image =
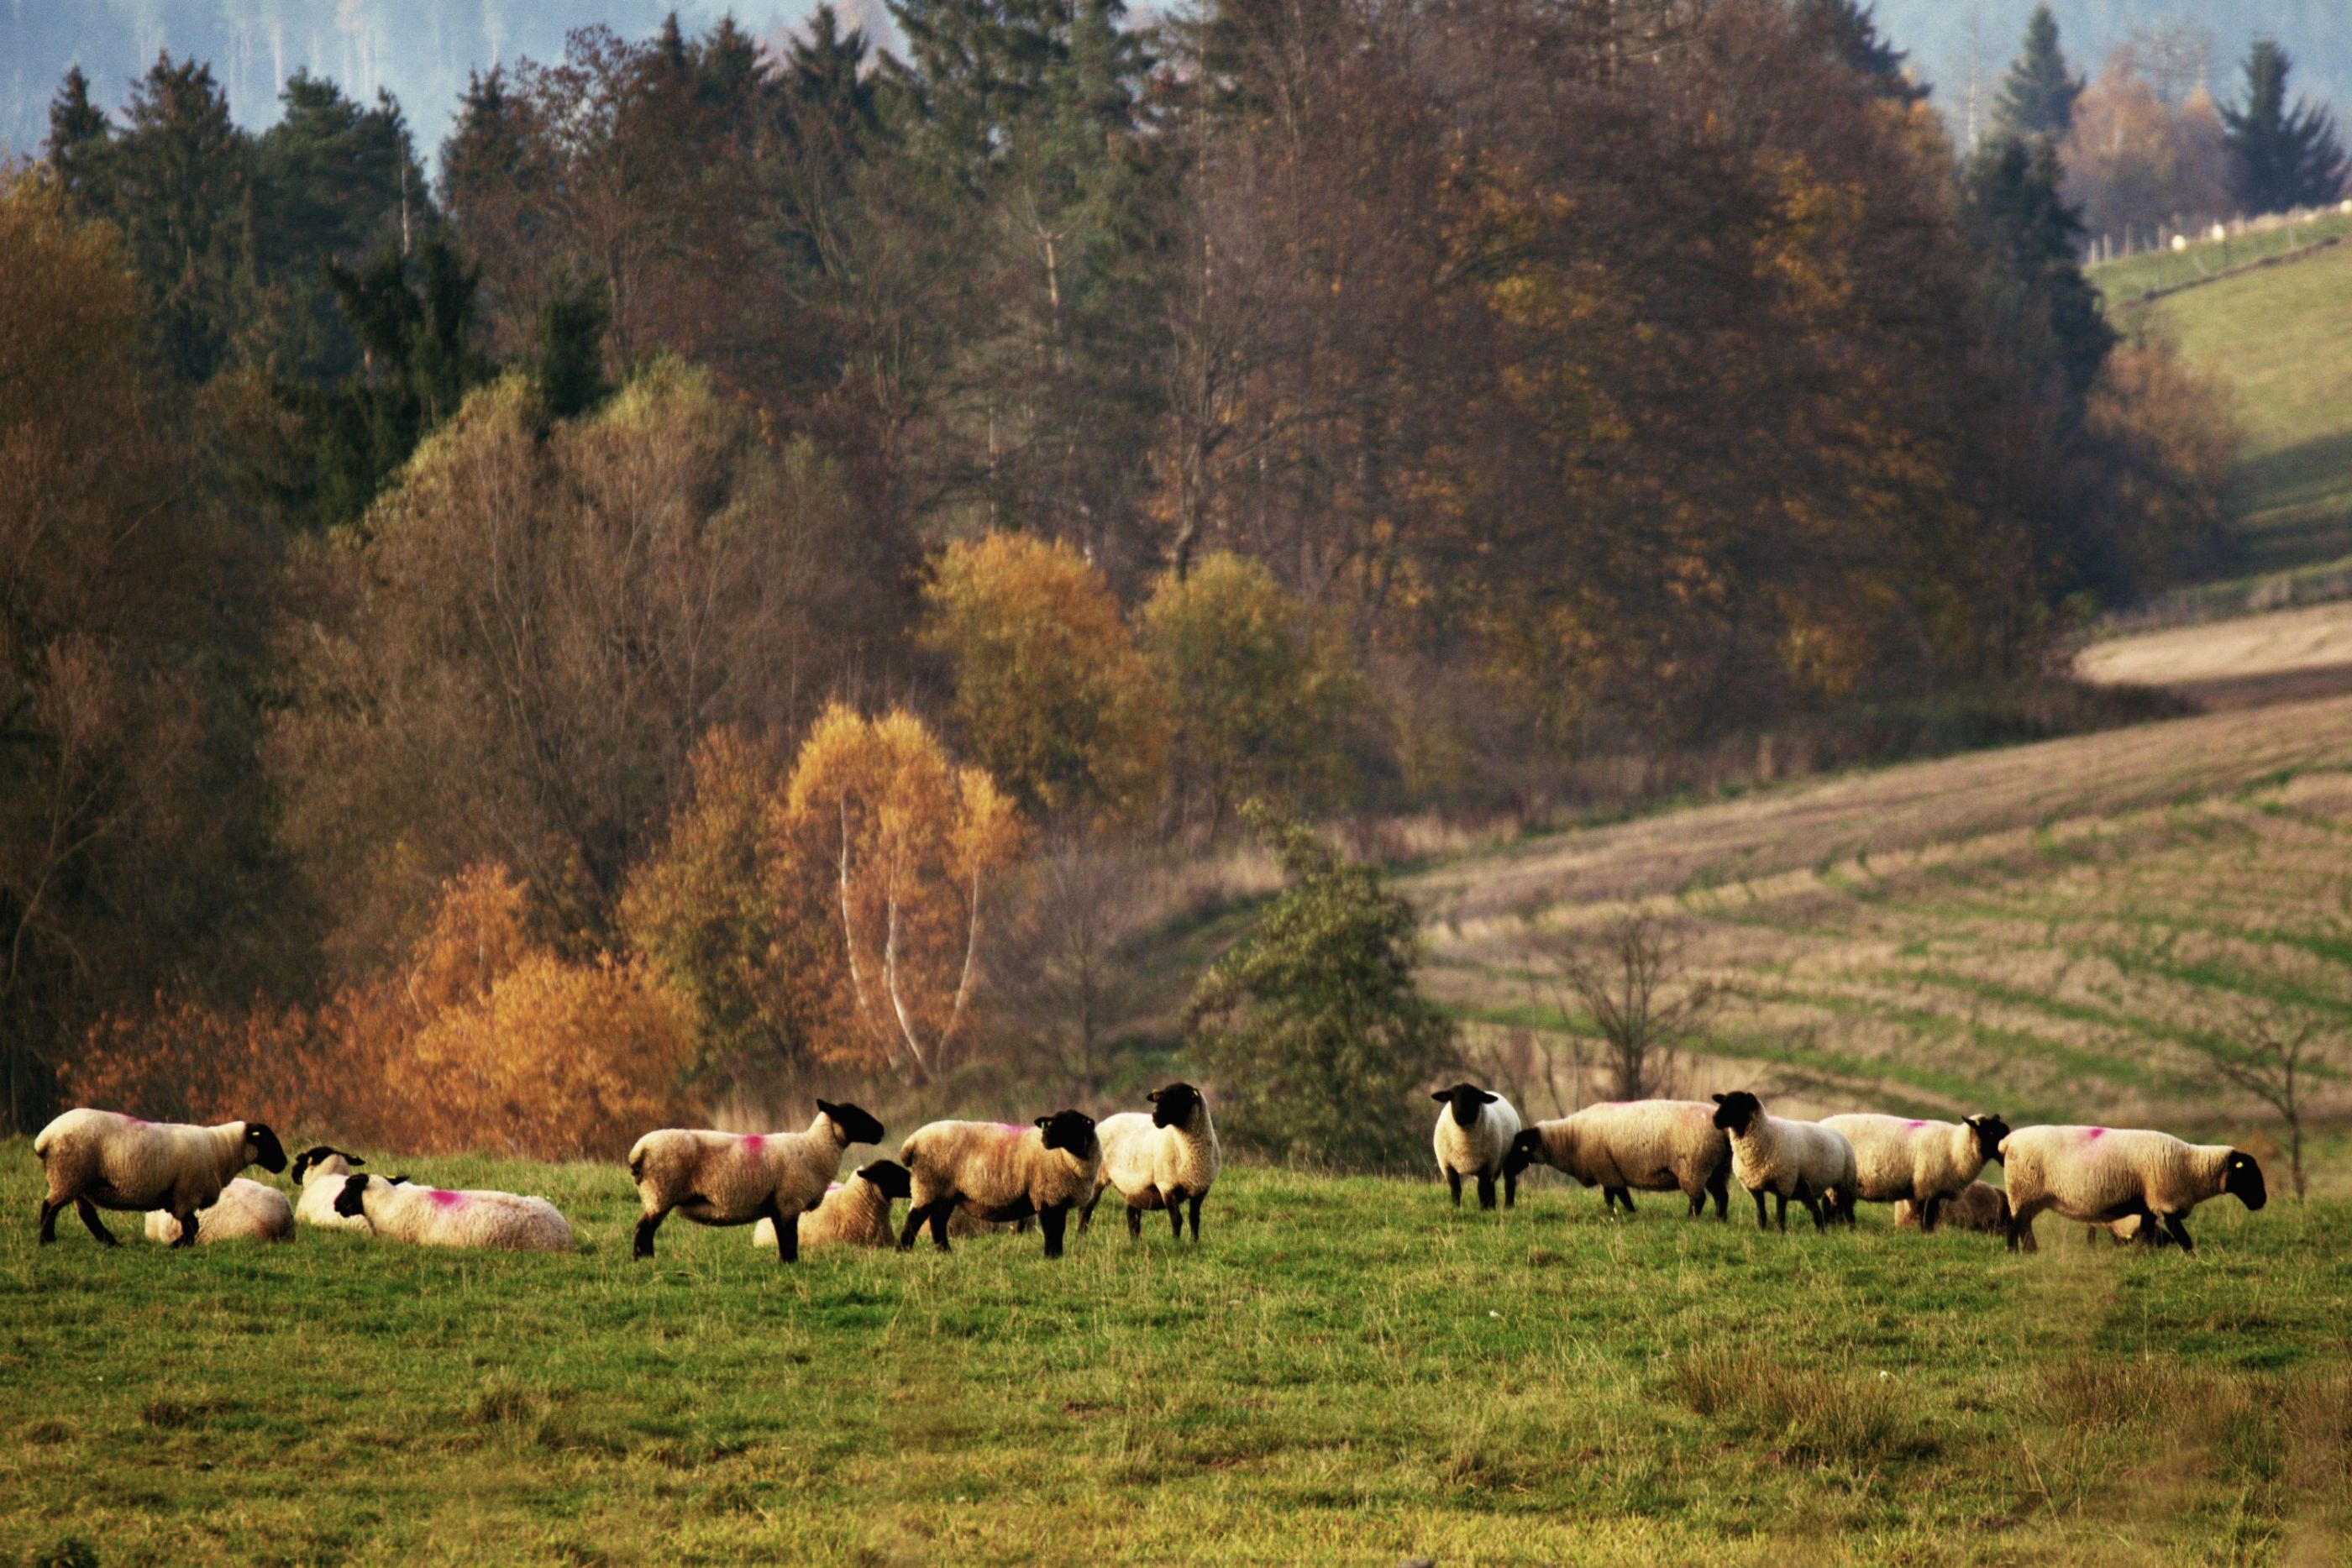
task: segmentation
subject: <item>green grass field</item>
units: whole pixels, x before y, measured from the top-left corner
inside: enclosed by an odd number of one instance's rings
[[[1549,1184],[1502,1215],[1449,1211],[1438,1185],[1234,1170],[1210,1200],[1199,1250],[1100,1227],[1049,1265],[1031,1236],[962,1243],[955,1255],[819,1252],[783,1270],[736,1232],[666,1228],[656,1265],[630,1262],[631,1191],[618,1168],[419,1161],[418,1176],[549,1193],[570,1213],[584,1245],[572,1257],[453,1255],[306,1230],[294,1244],[99,1249],[68,1216],[58,1246],[35,1249],[36,1165],[20,1139],[0,1159],[0,1563],[81,1538],[107,1563],[2331,1563],[2352,1539],[2352,1253],[2342,1245],[2352,1194],[2247,1214],[2227,1199],[2199,1211],[2197,1258],[2100,1249],[2045,1218],[2040,1256],[2011,1259],[1989,1237],[1894,1232],[1878,1214],[1828,1238],[1687,1221],[1665,1200],[1612,1223],[1592,1194]]]
[[[2221,241],[2196,239],[2180,252],[2159,248],[2086,267],[2086,273],[2113,304],[2126,304],[2152,289],[2176,288],[2199,283],[2231,269],[2352,234],[2352,215],[2329,210],[2295,224],[2235,235]]]

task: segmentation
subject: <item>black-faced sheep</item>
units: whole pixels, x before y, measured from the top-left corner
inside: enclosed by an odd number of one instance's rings
[[[238,1239],[290,1240],[294,1234],[294,1211],[286,1197],[276,1186],[237,1176],[224,1187],[218,1200],[197,1213],[198,1237],[202,1244]],[[144,1232],[148,1240],[166,1243],[176,1242],[182,1231],[178,1222],[166,1209],[149,1210],[145,1218]]]
[[[1999,1144],[2011,1132],[2007,1124],[1995,1114],[1972,1114],[1960,1123],[1912,1119],[1876,1113],[1852,1113],[1828,1117],[1817,1124],[1844,1135],[1855,1153],[1857,1197],[1864,1201],[1890,1203],[1907,1200],[1922,1205],[1922,1229],[1933,1231],[1943,1204],[1974,1182],[1986,1163],[2000,1161]]]
[[[380,1181],[357,1174],[347,1176],[336,1201],[337,1213],[348,1218],[364,1216],[376,1237],[409,1244],[482,1249],[569,1251],[573,1243],[568,1222],[547,1198],[493,1190],[450,1190],[401,1182]]]
[[[1979,1179],[1944,1201],[1938,1215],[1938,1225],[1984,1234],[2000,1235],[2005,1233],[2009,1218],[2003,1190]],[[1893,1219],[1896,1228],[1922,1228],[1924,1206],[1911,1199],[1898,1199],[1893,1206]]]
[[[2033,1126],[2012,1132],[2002,1143],[2010,1209],[2008,1246],[2034,1251],[2033,1221],[2045,1209],[2086,1225],[2105,1225],[2135,1216],[2142,1221],[2141,1238],[2152,1242],[2157,1224],[2187,1253],[2195,1250],[2184,1219],[2198,1204],[2226,1193],[2238,1197],[2250,1211],[2264,1207],[2267,1195],[2263,1175],[2254,1156],[2227,1145],[2194,1145],[2159,1131],[2088,1126]]]
[[[107,1246],[119,1244],[99,1218],[99,1208],[134,1212],[163,1208],[180,1226],[175,1246],[194,1246],[200,1232],[197,1212],[217,1201],[224,1187],[247,1165],[258,1164],[273,1174],[286,1169],[286,1155],[274,1131],[260,1122],[233,1122],[213,1126],[152,1123],[114,1113],[83,1108],[68,1111],[49,1123],[34,1139],[34,1153],[43,1163],[47,1186],[38,1219],[38,1242],[51,1244],[57,1214],[71,1203],[89,1232]]]
[[[831,1245],[889,1247],[897,1240],[891,1213],[894,1202],[910,1196],[909,1175],[904,1166],[890,1159],[870,1163],[853,1173],[847,1182],[831,1186],[816,1207],[803,1212],[796,1220],[800,1248]],[[762,1218],[753,1229],[754,1247],[772,1247],[777,1239],[774,1221]]]
[[[1443,1105],[1432,1138],[1438,1166],[1448,1183],[1454,1205],[1460,1207],[1464,1176],[1475,1177],[1480,1208],[1495,1209],[1497,1177],[1503,1179],[1506,1207],[1516,1206],[1517,1174],[1506,1171],[1507,1156],[1523,1124],[1516,1110],[1500,1096],[1466,1082],[1433,1093],[1432,1098]]]
[[[787,1263],[797,1258],[798,1227],[783,1222],[817,1205],[837,1175],[844,1151],[851,1145],[877,1143],[884,1134],[882,1124],[859,1107],[819,1100],[815,1117],[803,1133],[739,1134],[706,1130],[668,1129],[645,1134],[629,1152],[628,1166],[641,1198],[642,1213],[634,1239],[634,1256],[652,1259],[654,1232],[673,1209],[698,1225],[751,1225],[763,1218],[774,1221],[779,1260]]]
[[[1124,1197],[1130,1237],[1140,1236],[1142,1211],[1166,1207],[1175,1237],[1181,1239],[1188,1203],[1193,1241],[1199,1240],[1201,1206],[1220,1168],[1220,1146],[1206,1102],[1196,1088],[1180,1082],[1149,1094],[1153,1112],[1119,1113],[1104,1119],[1096,1128],[1102,1153],[1093,1191],[1080,1214],[1080,1230],[1085,1231],[1105,1190],[1115,1186]]]
[[[1043,1232],[1045,1257],[1060,1257],[1068,1209],[1093,1191],[1102,1151],[1094,1121],[1073,1108],[1038,1118],[1034,1125],[952,1121],[927,1124],[904,1142],[899,1154],[911,1176],[910,1207],[900,1238],[900,1248],[910,1248],[919,1231],[928,1224],[935,1246],[949,1250],[949,1218],[959,1208],[984,1220],[1015,1220],[1034,1215]]]
[[[1525,1129],[1515,1137],[1504,1171],[1513,1180],[1533,1164],[1548,1165],[1586,1186],[1602,1187],[1605,1210],[1622,1204],[1629,1214],[1634,1211],[1632,1191],[1681,1191],[1688,1198],[1690,1217],[1700,1218],[1712,1193],[1719,1220],[1727,1218],[1731,1153],[1728,1136],[1714,1124],[1715,1105],[1693,1101],[1650,1100],[1602,1103]]]
[[[1786,1210],[1791,1197],[1804,1206],[1821,1230],[1835,1218],[1851,1222],[1856,1175],[1853,1148],[1843,1135],[1820,1124],[1769,1116],[1751,1092],[1738,1091],[1713,1096],[1717,1105],[1713,1123],[1729,1134],[1732,1152],[1732,1179],[1749,1191],[1755,1199],[1759,1229],[1767,1228],[1765,1192],[1778,1196],[1777,1227],[1784,1232]]]

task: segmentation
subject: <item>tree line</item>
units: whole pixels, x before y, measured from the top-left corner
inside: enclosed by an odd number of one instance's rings
[[[2081,232],[2046,142],[2004,141],[1965,159],[1852,0],[1223,1],[1139,27],[1111,0],[901,0],[893,54],[826,10],[772,51],[736,28],[574,34],[562,57],[478,72],[429,180],[400,110],[298,75],[268,131],[242,131],[205,65],[163,58],[109,112],[77,72],[59,89],[42,162],[8,177],[0,376],[6,805],[0,912],[9,1113],[27,1126],[65,1090],[194,1110],[240,1092],[394,1140],[599,1148],[656,1103],[761,1095],[846,1071],[944,1093],[982,1073],[1046,1071],[1098,1089],[1135,1012],[1118,965],[1149,848],[1231,833],[1247,803],[1307,816],[1509,802],[1580,758],[1672,751],[1826,715],[1956,702],[2038,681],[2084,603],[2127,601],[2214,557],[2230,453],[2211,396],[2155,345],[2119,341],[2077,266]],[[1232,1064],[1243,971],[1229,964],[1194,1008],[1205,1051]],[[1277,816],[1260,819],[1298,876],[1341,876]]]

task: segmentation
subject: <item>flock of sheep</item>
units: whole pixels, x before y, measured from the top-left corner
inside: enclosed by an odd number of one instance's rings
[[[1857,1113],[1809,1122],[1774,1117],[1746,1090],[1698,1101],[1651,1100],[1599,1104],[1528,1128],[1503,1097],[1466,1082],[1441,1092],[1433,1147],[1458,1207],[1465,1179],[1475,1182],[1481,1207],[1515,1204],[1519,1176],[1538,1162],[1603,1192],[1604,1207],[1633,1209],[1633,1191],[1681,1191],[1696,1218],[1711,1196],[1723,1220],[1732,1181],[1754,1197],[1759,1229],[1801,1203],[1820,1228],[1853,1221],[1859,1201],[1896,1204],[1896,1223],[1930,1230],[1945,1217],[2033,1250],[2033,1220],[2045,1210],[2140,1243],[2194,1249],[2184,1221],[2198,1203],[2227,1192],[2256,1210],[2267,1200],[2263,1173],[2252,1155],[2225,1145],[2193,1145],[2160,1132],[2084,1126],[2010,1127],[1996,1114],[1953,1123]],[[626,1160],[642,1205],[633,1252],[650,1259],[658,1226],[673,1211],[699,1225],[753,1226],[753,1243],[792,1262],[803,1245],[912,1246],[924,1228],[942,1251],[951,1237],[1036,1222],[1048,1257],[1061,1256],[1069,1212],[1078,1207],[1082,1231],[1107,1190],[1119,1192],[1134,1236],[1146,1210],[1165,1209],[1176,1236],[1199,1239],[1201,1207],[1220,1167],[1219,1142],[1203,1096],[1181,1082],[1149,1095],[1153,1109],[1096,1120],[1071,1108],[1021,1124],[940,1120],[922,1126],[887,1158],[835,1180],[848,1146],[882,1141],[883,1124],[856,1105],[821,1101],[806,1131],[764,1134],[666,1128],[640,1137]],[[516,1250],[568,1250],[570,1225],[546,1198],[497,1191],[442,1189],[359,1172],[362,1157],[320,1145],[292,1161],[299,1202],[238,1174],[250,1165],[284,1172],[289,1162],[276,1134],[257,1121],[204,1126],[151,1123],[110,1112],[78,1108],[53,1120],[33,1142],[47,1179],[37,1237],[51,1243],[58,1213],[71,1205],[96,1239],[115,1244],[98,1210],[146,1212],[149,1238],[179,1246],[233,1238],[289,1239],[299,1220],[415,1244]],[[2005,1191],[1977,1179],[1987,1162],[2004,1164]],[[894,1229],[893,1206],[903,1197],[908,1212]]]

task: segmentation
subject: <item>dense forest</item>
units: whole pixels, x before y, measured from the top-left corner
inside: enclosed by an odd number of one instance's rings
[[[844,1076],[945,1096],[1018,1072],[1100,1091],[1129,1019],[1117,970],[1143,866],[1258,820],[1557,809],[1596,759],[1660,760],[1793,734],[1886,737],[2064,706],[2052,655],[2085,611],[2160,587],[2220,549],[2228,420],[2159,345],[2121,340],[2085,281],[2050,137],[1999,137],[1965,158],[1858,5],[1789,0],[1229,0],[1139,27],[1110,0],[901,0],[891,53],[826,9],[772,47],[732,23],[574,33],[560,55],[479,69],[431,168],[400,108],[298,73],[267,131],[245,131],[205,61],[163,57],[114,105],[79,70],[56,89],[43,152],[0,193],[0,1026],[12,1122],[37,1126],[61,1094],[202,1114],[230,1104],[402,1143],[608,1151],[668,1107],[763,1103]]]

